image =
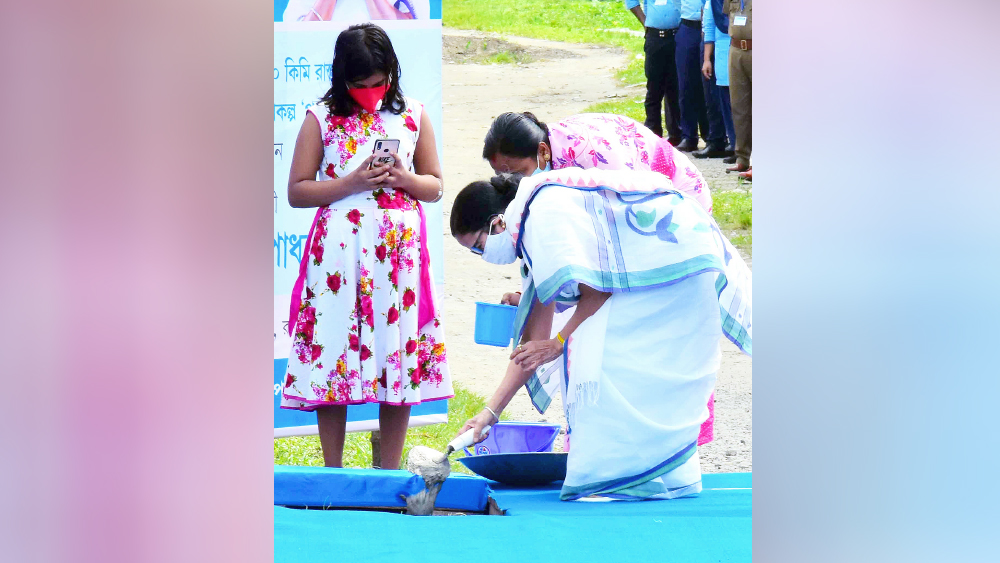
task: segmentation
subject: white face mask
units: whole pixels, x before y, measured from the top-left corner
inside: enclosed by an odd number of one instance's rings
[[[510,264],[517,260],[517,256],[511,231],[506,229],[500,233],[490,234],[485,242],[482,257],[487,262],[500,265]],[[500,221],[503,221],[503,216],[499,215]]]

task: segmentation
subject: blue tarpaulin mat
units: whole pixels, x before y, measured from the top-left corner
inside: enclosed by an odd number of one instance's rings
[[[459,516],[417,517],[390,513],[340,510],[303,510],[274,506],[274,561],[304,562],[340,560],[347,561],[373,561],[442,562],[498,559],[506,562],[605,561],[736,562],[751,561],[752,478],[750,473],[703,475],[703,492],[697,497],[664,501],[570,502],[558,500],[559,484],[534,488],[512,488],[488,481],[491,495],[507,516]],[[276,479],[276,500],[280,496]]]

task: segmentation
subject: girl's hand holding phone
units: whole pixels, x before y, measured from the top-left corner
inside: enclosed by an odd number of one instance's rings
[[[393,151],[391,154],[394,160],[394,164],[388,168],[388,176],[385,182],[385,188],[400,188],[409,192],[413,185],[413,181],[416,175],[410,172],[402,166],[402,162],[398,155]]]
[[[344,178],[346,183],[354,193],[359,193],[374,190],[384,186],[390,176],[390,167],[386,165],[377,165],[369,169],[369,165],[376,156],[372,155],[367,158],[362,164]]]

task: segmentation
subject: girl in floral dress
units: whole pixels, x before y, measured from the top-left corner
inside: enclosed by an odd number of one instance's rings
[[[420,201],[438,201],[442,194],[441,171],[430,121],[419,102],[403,96],[399,86],[399,66],[388,35],[374,24],[360,24],[343,31],[336,41],[331,87],[319,103],[310,107],[297,139],[289,180],[288,199],[292,207],[318,207],[292,295],[289,325],[293,338],[281,407],[315,412],[326,466],[341,467],[348,405],[379,402],[382,466],[398,469],[412,404],[453,397],[445,350],[443,326],[438,318],[426,244],[426,225]],[[372,165],[375,140],[394,139],[401,141],[394,165]]]

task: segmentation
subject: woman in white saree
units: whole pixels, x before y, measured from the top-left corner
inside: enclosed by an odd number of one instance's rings
[[[526,386],[536,407],[543,411],[556,387],[562,389],[571,445],[561,499],[570,500],[593,496],[627,499],[674,498],[696,494],[702,490],[697,441],[720,363],[720,338],[723,334],[749,355],[751,351],[751,272],[700,204],[674,189],[666,176],[651,172],[568,168],[524,177],[508,175],[468,185],[457,197],[452,212],[452,232],[458,241],[492,263],[510,263],[521,257],[524,289],[515,324],[515,347],[504,379],[483,410],[461,429],[475,428],[478,441],[483,427],[492,423],[522,385]],[[562,327],[552,327],[555,310],[575,307]]]

